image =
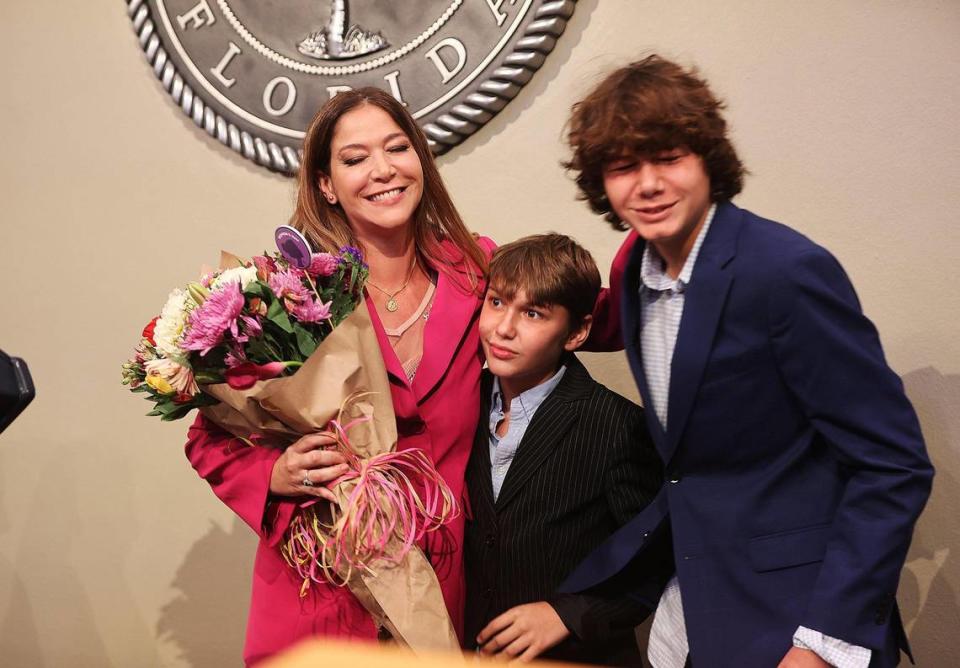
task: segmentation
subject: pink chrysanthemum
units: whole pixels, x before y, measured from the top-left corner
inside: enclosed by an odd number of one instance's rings
[[[244,299],[238,282],[230,282],[222,285],[220,289],[211,292],[204,302],[190,313],[187,330],[181,345],[184,350],[199,350],[204,356],[223,340],[225,332],[229,330],[235,338],[239,335],[237,322],[244,305]]]
[[[312,260],[307,272],[313,276],[324,277],[332,275],[337,269],[340,261],[339,258],[328,253],[313,253]]]
[[[294,307],[291,312],[299,321],[307,323],[316,323],[330,318],[330,309],[331,303],[325,303],[308,297],[306,301]]]
[[[269,279],[269,285],[272,291],[281,299],[285,309],[299,321],[311,323],[329,319],[330,315],[330,304],[314,299],[312,291],[304,285],[300,276],[293,271],[285,270],[271,275]]]
[[[234,350],[228,351],[224,358],[225,366],[229,369],[234,368],[248,362],[244,351],[241,346],[236,346]]]
[[[244,315],[241,318],[244,334],[248,337],[253,337],[255,338],[259,336],[263,333],[262,326],[259,320],[255,317]]]
[[[291,312],[294,307],[305,302],[310,299],[310,290],[304,285],[300,275],[289,269],[276,272],[270,276],[268,282],[269,286],[276,296],[282,300],[286,310]]]

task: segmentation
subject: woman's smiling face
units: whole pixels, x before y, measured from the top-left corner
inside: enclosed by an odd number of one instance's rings
[[[388,235],[400,230],[406,230],[412,219],[423,194],[423,169],[419,158],[409,138],[388,113],[376,106],[365,104],[344,114],[336,124],[331,143],[329,175],[320,175],[320,187],[327,200],[340,204],[352,229],[359,239]]]

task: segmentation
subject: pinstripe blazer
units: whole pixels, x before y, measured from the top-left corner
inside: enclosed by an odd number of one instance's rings
[[[583,595],[558,595],[556,589],[574,567],[607,537],[647,505],[661,485],[662,466],[646,430],[642,409],[594,381],[576,357],[570,354],[563,379],[537,410],[523,437],[495,502],[492,493],[488,430],[492,374],[484,370],[481,386],[481,411],[466,478],[471,506],[465,536],[467,595],[465,639],[469,647],[475,646],[475,637],[490,620],[516,605],[545,600],[551,602],[573,634],[545,657],[573,661],[637,665],[640,661],[632,628],[650,611],[636,602]]]

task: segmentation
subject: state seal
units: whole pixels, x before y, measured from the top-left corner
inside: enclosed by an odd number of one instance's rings
[[[405,105],[423,129],[436,155],[455,147],[502,109],[532,77],[556,44],[574,10],[575,0],[200,0],[127,0],[127,10],[143,50],[157,77],[181,109],[212,137],[265,168],[291,174],[297,171],[304,130],[321,104],[339,92],[363,86],[381,87]]]

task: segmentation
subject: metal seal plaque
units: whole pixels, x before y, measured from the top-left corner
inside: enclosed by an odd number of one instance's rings
[[[456,146],[501,110],[531,78],[555,45],[576,5],[570,0],[127,0],[127,10],[148,60],[165,89],[188,116],[209,135],[265,168],[293,174],[299,167],[299,152],[307,125],[319,107],[336,93],[363,86],[378,86],[403,103],[425,131],[434,153],[441,154]]]

